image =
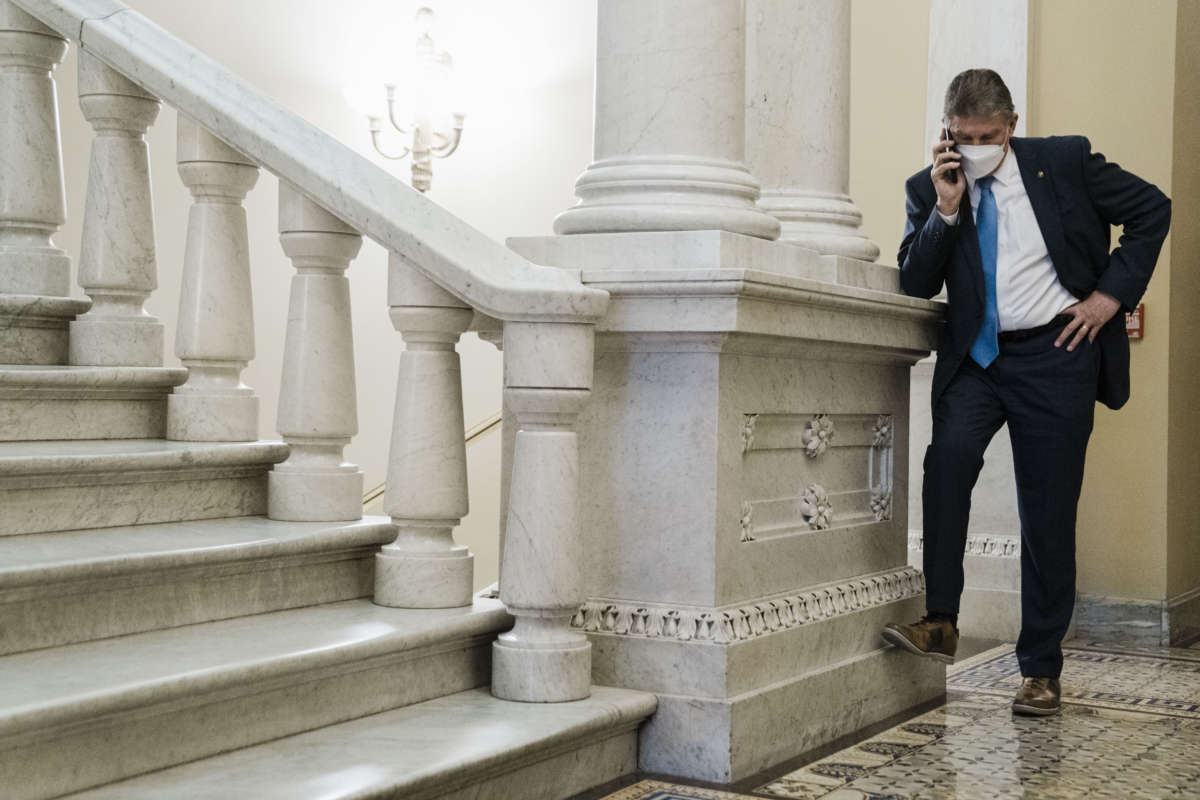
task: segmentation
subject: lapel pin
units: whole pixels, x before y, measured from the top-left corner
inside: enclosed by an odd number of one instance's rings
[[[1044,171],[1039,170],[1037,173],[1037,177],[1040,178],[1044,178]]]

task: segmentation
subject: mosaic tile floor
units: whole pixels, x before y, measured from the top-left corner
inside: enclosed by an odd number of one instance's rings
[[[1200,798],[1200,649],[1140,649],[1076,642],[1064,648],[1063,713],[1046,719],[1011,715],[1010,702],[1020,677],[1012,644],[994,648],[954,665],[948,672],[946,704],[833,754],[738,793],[658,781],[641,781],[607,796],[606,800],[731,800],[751,797],[796,800],[1068,800],[1155,800]]]

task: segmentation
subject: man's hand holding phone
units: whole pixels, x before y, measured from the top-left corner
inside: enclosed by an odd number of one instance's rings
[[[961,154],[954,149],[955,143],[949,136],[948,130],[944,125],[941,129],[941,137],[933,149],[933,160],[932,177],[938,198],[937,206],[940,213],[946,216],[951,216],[957,212],[966,186],[966,181],[961,168]]]

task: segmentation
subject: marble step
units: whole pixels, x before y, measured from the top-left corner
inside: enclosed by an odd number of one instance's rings
[[[268,470],[287,456],[287,446],[281,442],[206,443],[176,442],[153,439],[0,442],[0,536],[162,522],[265,514]]]
[[[0,364],[64,365],[69,357],[69,322],[90,308],[92,300],[53,296],[0,293]]]
[[[0,365],[0,441],[162,438],[166,431],[166,396],[187,378],[187,369],[152,367],[88,367]]]
[[[183,765],[74,795],[89,800],[147,800],[172,797],[206,800],[290,800],[298,798],[403,798],[407,800],[560,800],[633,772],[637,766],[637,725],[655,710],[654,694],[596,686],[587,700],[554,704],[519,703],[494,699],[486,688],[472,690]]]
[[[369,596],[373,589],[373,553],[396,536],[388,517],[372,517],[349,523],[302,523],[273,521],[263,517],[239,517],[0,537],[0,655],[120,635]]]
[[[386,609],[363,599],[224,620],[0,657],[0,767],[6,800],[51,797],[485,685],[490,677],[490,642],[512,623],[499,601],[477,598],[472,607],[430,610]]]

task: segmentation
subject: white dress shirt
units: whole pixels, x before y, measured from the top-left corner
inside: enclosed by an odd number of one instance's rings
[[[993,175],[992,190],[998,211],[996,281],[996,289],[1000,332],[1036,327],[1049,322],[1066,307],[1078,301],[1060,282],[1051,260],[1023,183],[1016,155],[1010,147],[1002,163]],[[973,219],[977,219],[980,191],[973,179],[967,178]],[[958,212],[949,216],[938,213],[950,226],[958,223]]]

